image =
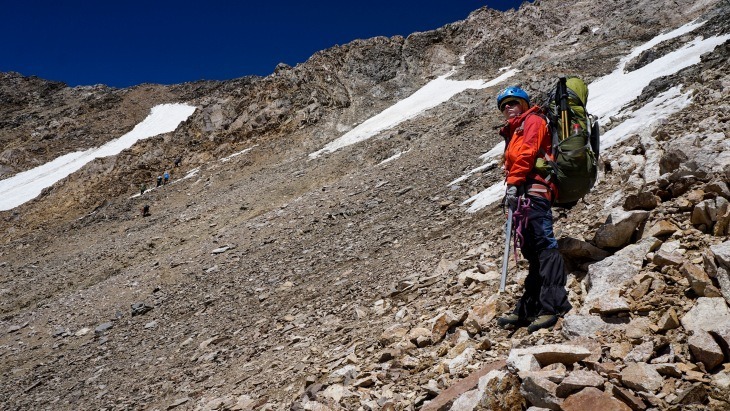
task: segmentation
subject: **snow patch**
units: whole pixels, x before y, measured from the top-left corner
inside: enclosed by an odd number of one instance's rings
[[[454,70],[431,81],[411,95],[360,124],[339,138],[329,143],[323,148],[308,155],[312,159],[316,158],[323,154],[333,152],[344,147],[364,141],[385,130],[392,128],[405,121],[414,118],[427,110],[435,107],[447,101],[455,95],[469,89],[481,89],[493,86],[511,77],[519,71],[515,69],[511,69],[491,81],[477,80],[457,81],[447,79],[456,72]]]
[[[43,190],[78,170],[93,159],[115,155],[135,144],[139,140],[174,131],[180,123],[186,120],[196,110],[194,106],[183,104],[162,104],[152,108],[150,114],[130,131],[122,136],[99,147],[64,155],[52,161],[32,169],[19,173],[12,177],[0,181],[0,211],[9,210],[37,197]]]
[[[255,145],[253,146],[245,149],[239,152],[234,153],[228,156],[221,159],[220,161],[223,162],[227,162],[234,158],[238,156],[246,153],[250,151],[254,148],[258,146],[259,145]]]

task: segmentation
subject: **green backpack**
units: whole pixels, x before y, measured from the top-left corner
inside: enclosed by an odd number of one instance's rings
[[[588,89],[584,81],[577,77],[560,77],[554,90],[549,93],[546,100],[540,107],[547,120],[549,129],[552,136],[552,158],[545,153],[536,161],[535,168],[545,179],[557,181],[558,196],[553,204],[563,207],[572,207],[590,191],[596,182],[597,174],[597,163],[600,145],[599,136],[599,126],[595,117],[587,113],[586,106],[588,95]]]

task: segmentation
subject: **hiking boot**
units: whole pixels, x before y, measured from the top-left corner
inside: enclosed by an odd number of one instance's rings
[[[500,327],[504,328],[510,326],[516,326],[525,321],[515,313],[511,313],[501,317],[497,319],[497,323]]]
[[[542,315],[538,317],[527,327],[527,332],[532,333],[543,328],[549,328],[555,325],[558,320],[558,316],[553,314],[546,315]]]

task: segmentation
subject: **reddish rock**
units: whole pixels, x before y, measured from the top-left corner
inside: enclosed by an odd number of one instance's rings
[[[453,401],[464,393],[473,389],[478,385],[480,378],[491,371],[505,367],[506,363],[503,359],[486,365],[479,370],[471,374],[465,378],[455,383],[421,408],[422,411],[439,411],[446,410]]]
[[[617,398],[621,400],[626,404],[634,411],[644,411],[647,407],[644,401],[639,397],[629,390],[627,389],[616,386],[613,386],[611,391],[613,395]]]
[[[704,364],[706,370],[712,370],[723,362],[724,355],[720,346],[715,341],[709,333],[698,330],[688,338],[687,343],[694,358]]]
[[[621,401],[602,391],[596,388],[588,387],[573,395],[564,400],[562,406],[562,411],[632,411],[630,407]]]

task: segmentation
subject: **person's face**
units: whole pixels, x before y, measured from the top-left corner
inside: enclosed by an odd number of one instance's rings
[[[502,104],[502,112],[506,119],[517,117],[523,113],[522,105],[521,105],[519,100],[514,99],[508,100]]]

